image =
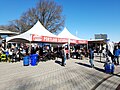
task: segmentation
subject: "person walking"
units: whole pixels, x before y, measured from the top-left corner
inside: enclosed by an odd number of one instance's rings
[[[119,65],[119,60],[120,50],[117,46],[114,51],[114,61],[115,65]]]
[[[94,66],[93,60],[94,58],[94,50],[90,48],[89,51],[89,61],[91,65],[92,69]]]
[[[63,50],[64,50],[64,65],[66,65],[67,54],[65,48],[65,46]]]
[[[62,66],[65,66],[66,64],[66,56],[65,49],[66,48],[62,47],[61,54],[62,62]]]

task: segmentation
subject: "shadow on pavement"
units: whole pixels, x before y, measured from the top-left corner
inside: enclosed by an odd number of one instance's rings
[[[91,65],[86,64],[84,63],[78,62],[74,62],[76,63],[80,65],[81,65],[91,68]]]
[[[56,60],[55,63],[59,64],[60,65],[61,65],[61,61]]]
[[[120,75],[116,74],[112,74],[119,77],[120,77]],[[119,73],[120,73],[120,72],[119,71]]]
[[[102,63],[106,63],[103,61],[93,60],[96,62]]]
[[[93,67],[97,70],[105,73],[105,70],[97,67]]]
[[[91,65],[79,62],[74,62],[76,63],[83,66],[91,68]],[[93,68],[99,71],[104,72],[105,72],[105,70],[94,66]]]

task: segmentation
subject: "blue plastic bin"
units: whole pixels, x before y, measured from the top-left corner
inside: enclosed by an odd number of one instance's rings
[[[25,56],[24,58],[23,56],[23,65],[25,66],[29,66],[29,56]]]
[[[114,64],[112,63],[107,63],[105,66],[105,72],[108,73],[114,73]]]
[[[38,54],[33,54],[30,56],[31,60],[31,66],[33,66],[37,65],[38,58]]]

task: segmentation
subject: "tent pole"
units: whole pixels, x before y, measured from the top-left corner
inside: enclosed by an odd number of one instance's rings
[[[29,48],[30,53],[28,54],[31,54],[31,40],[30,43],[30,48],[29,46],[30,50]]]
[[[69,50],[68,55],[69,60],[70,58],[70,39],[68,39],[68,52]]]
[[[30,34],[30,53],[31,55],[31,50],[32,48],[31,43],[33,40],[32,36],[34,35]]]
[[[43,61],[45,61],[43,57],[43,41],[42,43],[42,57]]]
[[[87,51],[88,49],[88,42],[87,44]]]

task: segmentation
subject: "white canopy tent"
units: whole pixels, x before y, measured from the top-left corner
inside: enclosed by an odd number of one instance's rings
[[[58,34],[58,37],[63,38],[67,38],[71,41],[67,41],[70,43],[82,43],[85,44],[83,43],[87,44],[87,40],[82,40],[79,38],[71,34],[66,27],[65,27],[62,32]]]
[[[69,40],[65,43],[68,43],[68,50],[65,52],[68,53],[69,56],[67,57],[70,57],[70,45],[71,43],[76,44],[81,44],[79,43],[83,44],[87,44],[89,42],[86,40],[82,40],[79,38],[73,35],[68,31],[66,27],[65,27],[62,32],[58,34],[58,37],[63,38],[67,38]]]
[[[53,34],[44,28],[42,24],[38,21],[31,29],[19,35],[17,35],[12,37],[8,37],[6,38],[6,42],[24,42],[37,41],[41,41],[41,36],[53,37],[57,37],[57,36]]]
[[[71,34],[66,27],[65,27],[62,32],[58,34],[58,37],[65,38],[73,39],[78,40],[79,40],[79,38]]]

